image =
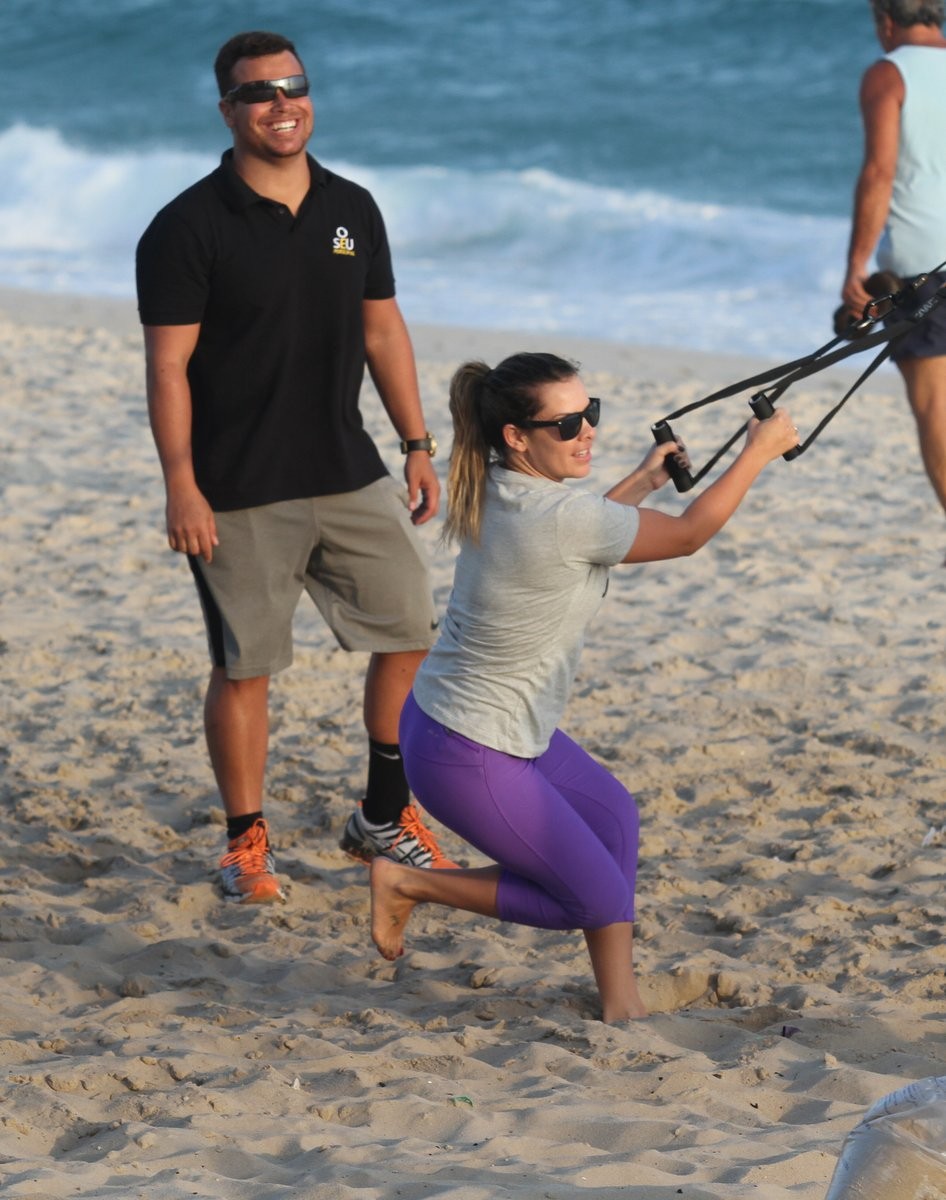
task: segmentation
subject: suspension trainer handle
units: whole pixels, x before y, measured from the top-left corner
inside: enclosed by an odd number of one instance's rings
[[[748,402],[755,416],[761,421],[771,418],[775,414],[775,409],[767,395],[763,392],[759,392],[751,398]],[[798,457],[802,452],[802,446],[796,446],[785,452],[782,456],[785,461],[790,461]]]
[[[878,350],[872,361],[805,439],[782,456],[787,460],[795,459],[807,449],[863,383],[889,356],[896,343],[928,316],[933,309],[946,302],[946,277],[939,282],[935,291],[916,308],[907,304],[911,296],[934,276],[944,276],[945,260],[931,271],[916,277],[900,290],[874,298],[867,304],[856,327],[860,335],[852,340],[840,334],[811,354],[763,371],[687,404],[652,425],[651,429],[657,442],[677,441],[668,423],[708,405],[754,388],[765,387],[748,402],[759,420],[769,419],[774,412],[773,399],[777,401],[790,386],[869,348]],[[672,457],[667,458],[667,471],[681,493],[697,485],[746,431],[748,420],[716,452],[706,464],[693,473],[675,463]],[[885,319],[885,329],[870,332],[881,319]]]
[[[693,487],[695,482],[689,470],[676,461],[672,454],[664,458],[664,465],[678,492],[685,493]],[[656,443],[661,444],[677,441],[669,424],[666,420],[661,420],[650,426]]]

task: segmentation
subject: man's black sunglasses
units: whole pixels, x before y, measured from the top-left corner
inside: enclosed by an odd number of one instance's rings
[[[276,98],[277,92],[281,90],[286,99],[297,99],[309,95],[310,86],[305,75],[293,75],[285,78],[270,80],[259,80],[242,83],[225,94],[224,100],[231,103],[239,101],[248,104],[271,102]]]
[[[591,427],[596,427],[599,421],[601,400],[592,396],[589,400],[588,406],[583,412],[570,414],[554,420],[526,420],[518,423],[523,427],[530,428],[557,427],[562,441],[574,440],[579,434],[583,421],[587,421]]]

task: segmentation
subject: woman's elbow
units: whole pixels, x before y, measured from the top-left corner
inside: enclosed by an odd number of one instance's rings
[[[693,533],[686,533],[680,540],[676,549],[675,557],[691,557],[706,544],[707,538],[701,537],[697,534]]]

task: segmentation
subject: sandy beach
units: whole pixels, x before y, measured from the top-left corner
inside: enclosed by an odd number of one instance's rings
[[[387,964],[369,942],[367,874],[336,847],[364,778],[364,737],[359,714],[364,657],[342,653],[305,603],[297,614],[295,666],[275,680],[267,809],[288,903],[254,910],[224,904],[214,883],[225,832],[199,722],[207,666],[204,633],[186,564],[165,545],[161,477],[146,421],[140,334],[131,303],[0,292],[2,451],[0,913],[0,1195],[11,1200],[278,1200],[429,1199],[822,1200],[844,1137],[872,1101],[913,1079],[946,1073],[946,807],[943,802],[946,593],[946,529],[920,465],[912,423],[895,374],[874,376],[802,459],[773,464],[728,529],[691,560],[618,570],[589,639],[565,726],[626,781],[642,807],[636,960],[651,1018],[621,1029],[601,1025],[582,939],[427,908],[415,914],[404,959]],[[594,477],[604,490],[648,450],[652,421],[766,363],[535,335],[413,328],[430,427],[448,444],[447,381],[461,359],[545,348],[579,358],[589,390],[605,398]],[[742,397],[687,418],[677,427],[699,465],[748,414]],[[841,395],[849,372],[832,371],[798,386],[785,399],[804,434]],[[395,438],[370,387],[363,408],[393,474],[401,471]],[[425,529],[440,609],[449,594],[453,557],[438,545],[439,524]],[[452,859],[480,861],[446,831],[441,842]],[[685,502],[669,488],[653,502],[672,511]]]

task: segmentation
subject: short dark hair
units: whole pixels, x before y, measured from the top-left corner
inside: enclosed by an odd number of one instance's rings
[[[870,0],[875,17],[888,16],[896,26],[907,27],[915,25],[930,25],[941,26],[944,21],[944,0]]]
[[[282,53],[287,51],[299,57],[294,45],[289,39],[279,34],[263,31],[248,31],[232,36],[219,50],[214,63],[214,70],[221,98],[233,87],[232,70],[237,61],[243,58],[255,58]]]

